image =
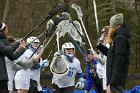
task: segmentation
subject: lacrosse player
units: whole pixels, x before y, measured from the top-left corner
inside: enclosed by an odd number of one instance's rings
[[[103,89],[104,93],[105,93],[105,92],[107,89],[107,84],[106,80],[107,82],[106,75],[106,64],[107,58],[103,53],[99,51],[99,53],[98,54],[94,54],[94,58],[96,58],[97,59],[99,63],[97,65],[97,71],[99,79],[101,79],[102,83],[101,82]],[[108,30],[109,26],[105,26],[101,31],[102,33],[100,39],[100,41],[99,41],[102,45],[107,46],[109,45],[107,44],[106,40],[108,32]]]
[[[45,67],[49,65],[49,61],[47,59],[43,60],[40,58],[39,62],[35,63],[31,69],[30,67],[30,84],[29,93],[35,93],[43,91],[42,90],[42,88],[40,84],[40,73],[41,69],[42,71],[46,68]],[[39,39],[37,39],[36,38],[38,37],[30,37],[27,41],[28,43],[33,42],[35,42],[29,47],[34,51],[35,51],[39,45],[40,43]],[[35,55],[39,55],[39,54],[41,50],[40,48],[39,51],[38,49]],[[36,40],[34,41],[35,38]]]
[[[13,61],[12,61],[6,57],[5,56],[6,67],[9,81],[8,82],[8,87],[9,93],[13,93],[13,84],[14,76],[16,72],[17,71],[21,69],[25,69],[30,68],[33,64],[33,60],[31,60],[27,63],[26,63],[22,61],[17,62]],[[15,41],[15,37],[13,36],[8,36],[7,39],[10,44],[13,44]]]
[[[95,68],[94,70],[95,70],[92,74],[93,69],[92,71],[89,70],[93,68],[91,68],[87,65],[86,71],[87,71],[86,75],[87,77],[85,87],[86,90],[85,93],[88,93],[93,83],[95,90],[99,93],[107,93],[105,92],[107,88],[106,71],[106,64],[107,58],[103,53],[99,52],[99,54],[94,54],[93,56],[93,54],[89,49],[87,52],[87,57],[89,61],[93,61],[93,64]],[[106,43],[106,40],[108,32],[108,26],[106,26],[102,29],[101,33],[102,32],[100,39],[100,43],[105,46],[108,47],[109,47],[109,44]],[[108,93],[110,93],[109,91],[108,89]],[[92,84],[91,82],[92,80]]]
[[[32,80],[31,76],[32,76],[31,72],[32,73],[30,70],[30,68],[26,69],[22,69],[18,71],[17,72],[15,76],[15,88],[16,88],[18,93],[28,93],[28,92],[30,85],[30,77]],[[22,60],[23,61],[27,63],[31,60],[30,59],[31,55],[33,54],[35,50],[37,45],[38,45],[39,40],[38,39],[34,40],[36,37],[31,37],[27,38],[27,39],[26,43],[31,45],[28,46],[28,49],[23,53],[25,54],[21,55],[21,57],[17,60],[16,60],[17,62]],[[40,56],[39,56],[35,53],[33,57],[31,59],[34,59],[34,61],[39,63]],[[41,72],[38,72],[35,76],[36,77],[38,78],[36,79],[41,79],[39,78],[40,76],[40,74],[39,73]]]
[[[53,73],[52,83],[53,89],[52,88],[53,93],[73,93],[75,83],[75,79],[76,75],[77,75],[79,79],[76,85],[77,88],[81,88],[81,90],[84,86],[84,82],[85,80],[83,78],[82,72],[80,64],[80,62],[75,56],[75,46],[70,42],[66,42],[68,43],[64,43],[62,46],[62,48],[63,54],[66,59],[65,58],[66,64],[67,66],[68,64],[68,72],[67,72],[64,74],[59,75],[57,72],[57,74]],[[56,65],[60,63],[56,61],[56,63],[53,63],[57,66],[55,67],[59,67],[60,66],[59,65]],[[61,56],[61,52],[59,55],[59,53],[55,53],[55,55],[59,56],[57,57]],[[60,69],[57,69],[60,70],[64,70],[62,69],[61,68],[61,67],[63,68],[65,68],[63,64],[62,67],[61,65],[60,68]],[[62,72],[64,71],[59,71]]]
[[[91,50],[87,50],[86,55],[86,56],[88,60],[88,62],[86,66],[86,76],[85,87],[84,85],[85,89],[85,93],[89,93],[90,90],[92,86],[93,86],[96,92],[99,93],[105,93],[103,91],[102,80],[103,79],[99,78],[99,73],[98,75],[97,69],[100,69],[96,67],[99,67],[96,65],[100,64],[94,57],[94,56]],[[104,74],[103,72],[102,74]]]

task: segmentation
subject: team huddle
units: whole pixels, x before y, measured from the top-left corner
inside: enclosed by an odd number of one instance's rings
[[[26,44],[24,40],[15,40],[15,37],[11,36],[7,36],[8,30],[8,26],[4,23],[0,23],[0,93],[13,93],[14,87],[17,91],[17,93],[42,93],[42,87],[40,83],[40,79],[41,71],[44,71],[45,68],[49,66],[50,70],[53,74],[52,81],[52,93],[74,93],[75,88],[83,89],[86,91],[83,93],[89,93],[91,88],[93,87],[96,93],[123,93],[123,89],[126,81],[129,62],[129,58],[130,46],[127,39],[131,36],[128,30],[123,21],[123,14],[117,14],[110,18],[110,25],[103,28],[97,46],[98,51],[95,52],[91,49],[87,49],[83,56],[85,60],[86,64],[86,77],[83,77],[83,73],[80,62],[78,58],[76,58],[76,52],[81,52],[82,53],[77,43],[73,40],[75,42],[66,42],[62,45],[60,50],[58,47],[58,51],[55,52],[51,61],[46,58],[42,60],[41,56],[45,48],[44,45],[40,45],[40,41],[37,37],[33,36],[27,38]],[[76,25],[79,31],[81,28],[77,22],[72,23],[69,19],[61,22],[58,27],[57,31],[62,31],[61,33],[62,37],[66,30],[72,39],[76,39],[74,37],[75,33],[69,32],[78,30],[71,30]],[[59,41],[60,33],[57,39],[57,45],[59,45]],[[81,42],[81,38],[79,36],[76,40]],[[79,80],[76,82],[76,78]],[[78,51],[75,50],[78,49]]]

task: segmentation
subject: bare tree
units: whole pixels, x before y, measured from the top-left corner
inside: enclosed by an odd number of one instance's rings
[[[3,22],[5,22],[9,9],[9,0],[6,0],[4,13],[3,16]]]

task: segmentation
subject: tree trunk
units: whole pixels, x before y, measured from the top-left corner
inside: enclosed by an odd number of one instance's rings
[[[116,0],[113,0],[113,11],[115,14],[116,10],[115,9],[116,5],[114,4],[116,4]]]
[[[89,13],[85,14],[84,21],[85,19],[85,26],[87,29],[88,31],[88,14]],[[85,11],[88,10],[88,0],[85,0],[84,4],[85,2]]]
[[[140,25],[140,1],[139,0],[135,0],[135,8],[137,13],[138,19],[138,25]],[[140,30],[140,27],[139,28]]]
[[[68,12],[69,12],[69,4],[70,0],[61,0],[62,4],[66,6],[66,7],[65,11]]]
[[[140,0],[135,0],[135,7],[136,11],[140,11]]]
[[[9,6],[9,0],[6,0],[4,13],[3,16],[3,22],[7,21],[6,20],[7,14],[8,16]]]
[[[138,29],[140,29],[140,0],[135,0],[135,7],[138,18],[137,22],[138,20],[137,24],[138,22],[137,26],[138,24]],[[138,51],[137,56],[138,54],[137,59],[138,57],[138,63],[140,60],[140,51]],[[140,47],[140,42],[138,41],[138,47]],[[140,37],[138,37],[138,40],[139,40]],[[139,65],[140,67],[140,64]]]

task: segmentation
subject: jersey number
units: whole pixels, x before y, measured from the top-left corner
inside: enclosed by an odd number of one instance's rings
[[[69,71],[67,76],[72,77],[73,73],[72,71]]]

